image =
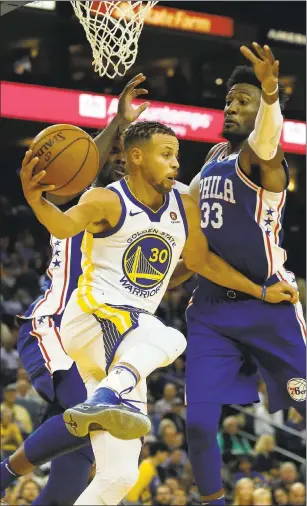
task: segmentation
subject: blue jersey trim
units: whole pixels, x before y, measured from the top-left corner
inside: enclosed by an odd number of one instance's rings
[[[178,190],[174,189],[173,191],[176,199],[183,222],[185,230],[186,238],[188,238],[188,225],[185,211],[180,193],[179,194]]]
[[[123,225],[126,217],[127,209],[126,211],[126,206],[123,198],[121,194],[116,188],[112,187],[108,187],[109,190],[114,192],[115,193],[119,196],[121,202],[122,210],[120,218],[116,226],[105,232],[98,233],[94,233],[92,234],[94,238],[104,238],[109,237],[113,235],[119,231]]]
[[[144,211],[152,222],[160,222],[162,216],[168,207],[170,198],[168,193],[164,197],[164,202],[160,208],[156,211],[154,211],[145,205],[140,202],[131,192],[124,178],[119,181],[123,190],[128,199],[135,205]]]

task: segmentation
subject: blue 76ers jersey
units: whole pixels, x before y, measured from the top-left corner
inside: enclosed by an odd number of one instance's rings
[[[258,186],[247,177],[239,167],[239,152],[227,156],[227,142],[217,146],[215,151],[202,169],[200,179],[200,195],[201,227],[209,243],[210,249],[247,277],[257,283],[261,284],[279,272],[286,260],[286,251],[281,247],[283,235],[282,224],[285,207],[286,191],[278,193],[270,192]],[[210,294],[210,287],[217,286],[200,277],[200,286],[199,290]],[[283,164],[288,177],[288,169],[285,160]]]
[[[81,244],[83,236],[83,232],[71,238],[60,240],[51,235],[50,241],[52,252],[52,257],[45,276],[45,281],[42,288],[42,294],[39,298],[35,300],[20,318],[29,319],[49,315],[62,315],[73,290],[77,287],[78,281],[81,274]]]

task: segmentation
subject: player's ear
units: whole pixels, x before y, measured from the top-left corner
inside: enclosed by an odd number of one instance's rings
[[[133,147],[130,152],[130,158],[132,162],[136,165],[140,165],[142,161],[143,155],[141,150],[137,147]]]

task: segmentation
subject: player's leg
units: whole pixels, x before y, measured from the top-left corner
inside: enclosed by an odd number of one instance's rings
[[[253,350],[253,355],[257,361],[259,369],[267,387],[269,402],[269,408],[272,413],[282,409],[286,409],[292,406],[305,418],[306,414],[306,327],[300,302],[295,305],[286,303],[272,306],[267,304],[262,305],[261,312],[261,319],[263,323],[263,328],[260,332],[254,331],[247,337]],[[255,306],[254,311],[258,311]]]
[[[189,402],[187,409],[187,433],[189,453],[189,458],[193,467],[194,478],[199,490],[203,504],[218,505],[225,505],[224,490],[221,477],[222,459],[221,453],[217,441],[217,435],[222,406],[219,404],[196,402]]]
[[[99,430],[89,432],[96,463],[96,471],[95,476],[90,484],[77,500],[75,505],[104,505],[117,504],[122,500],[138,479],[138,465],[141,448],[141,441],[137,439],[126,441],[119,440],[107,432]],[[100,369],[89,368],[90,363],[84,360],[80,366],[80,372],[87,387],[89,397],[93,394],[99,383],[99,378],[102,374]],[[146,381],[139,383],[134,392],[135,398],[141,402],[143,412],[146,413],[146,398],[147,394]]]
[[[121,334],[112,322],[95,318],[93,315],[80,314],[80,310],[71,299],[66,311],[70,309],[71,315],[64,315],[61,331],[65,348],[69,355],[75,360],[79,367],[85,360],[90,364],[94,364],[104,372],[107,367],[108,359],[113,361],[114,366],[108,376],[100,383],[93,396],[87,399],[86,403],[66,411],[64,417],[68,430],[80,435],[88,433],[90,423],[99,427],[103,427],[116,437],[123,439],[132,439],[140,437],[146,434],[150,427],[149,419],[137,409],[137,405],[125,400],[123,396],[132,391],[141,379],[145,379],[155,369],[172,363],[184,350],[186,346],[186,341],[184,337],[179,331],[167,327],[160,321],[152,315],[142,313],[133,316],[138,319],[138,326],[130,324],[125,332]],[[120,311],[122,318],[130,322],[134,320],[130,315],[131,310]],[[116,350],[115,360],[112,359]]]
[[[35,506],[64,506],[74,504],[80,495],[86,488],[88,483],[92,464],[94,460],[91,446],[89,444],[80,449],[61,456],[52,461],[48,482],[32,504]]]
[[[30,334],[33,325],[31,320],[21,326],[18,344],[18,349],[21,360],[31,379],[36,389],[44,399],[49,401],[42,425],[33,433],[29,436],[20,448],[0,465],[0,490],[4,490],[19,476],[30,473],[35,467],[64,454],[88,447],[87,452],[92,453],[88,437],[76,438],[67,431],[62,415],[64,409],[86,398],[86,390],[75,365],[67,371],[57,371],[52,377],[45,364],[45,360],[38,344],[38,339]],[[79,497],[79,485],[74,480],[74,485],[77,490],[74,497]],[[74,464],[80,471],[76,458],[72,457]],[[53,333],[53,327],[48,324],[48,332]],[[58,339],[53,334],[49,339]],[[85,449],[79,452],[84,456]],[[62,464],[56,464],[56,469]],[[83,456],[77,461],[81,462]],[[84,466],[89,467],[85,461]],[[57,491],[62,490],[57,487]]]
[[[52,461],[50,474],[46,485],[33,504],[38,505],[64,505],[73,504],[86,487],[88,483],[91,466],[94,461],[93,452],[88,438],[86,438],[86,445],[74,451],[73,450],[77,438],[69,434],[73,439],[69,452],[58,457]],[[86,398],[86,389],[75,364],[67,371],[56,371],[54,374],[54,385],[58,411],[62,414],[66,408],[72,406],[77,402]],[[62,415],[55,423],[51,420],[53,424],[52,431],[55,441],[61,434],[68,443],[67,432]],[[65,483],[65,487],[59,487],[60,482]]]
[[[214,329],[222,321],[226,302],[215,302],[215,304],[208,303],[203,305],[201,311],[192,305],[187,311],[188,340],[186,367],[187,432],[189,453],[195,479],[204,504],[217,505],[225,504],[224,493],[221,475],[222,457],[217,441],[217,434],[222,404],[229,404],[233,403],[244,404],[258,400],[256,376],[253,369],[247,369],[242,350],[236,343],[222,335]]]

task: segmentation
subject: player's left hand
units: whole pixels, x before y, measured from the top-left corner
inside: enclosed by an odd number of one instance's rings
[[[243,55],[252,63],[255,74],[257,78],[260,82],[264,90],[270,93],[274,91],[278,83],[279,69],[279,61],[274,59],[275,58],[269,46],[268,45],[260,46],[258,43],[254,42],[252,44],[254,52],[250,50],[247,46],[241,46],[240,50]]]
[[[295,288],[286,282],[282,281],[267,288],[265,299],[266,302],[275,303],[279,303],[283,301],[288,301],[295,304],[299,301],[299,294],[296,288]]]
[[[145,109],[149,106],[149,102],[143,102],[140,106],[136,107],[132,105],[132,101],[139,96],[147,94],[148,90],[141,88],[136,88],[147,79],[141,72],[131,80],[125,87],[119,98],[118,109],[118,114],[123,123],[127,123],[129,124],[135,121]]]

